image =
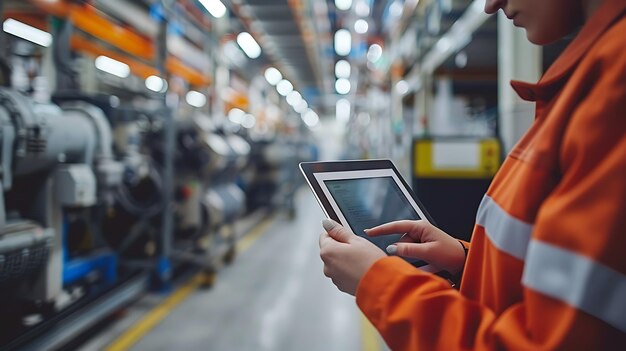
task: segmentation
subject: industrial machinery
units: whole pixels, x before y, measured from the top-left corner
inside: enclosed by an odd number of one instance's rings
[[[163,292],[177,269],[191,265],[213,275],[221,264],[231,262],[236,254],[236,220],[259,207],[276,207],[286,203],[293,212],[293,192],[301,179],[297,173],[297,162],[310,159],[301,155],[307,144],[280,136],[256,142],[219,125],[204,109],[178,102],[186,90],[206,88],[211,80],[180,58],[172,60],[166,48],[167,23],[149,23],[148,32],[141,35],[92,9],[92,4],[65,2],[67,14],[44,2],[23,7],[15,0],[12,9],[33,11],[25,19],[33,19],[54,38],[49,49],[22,41],[11,42],[10,49],[0,53],[0,147],[0,275],[0,348],[57,349],[152,286]],[[163,89],[150,89],[142,80],[121,78],[98,68],[98,59],[127,59],[135,78],[152,78],[162,83]],[[94,32],[89,20],[73,23],[80,14],[121,32],[154,49],[142,57],[119,35],[108,36],[106,30]],[[40,77],[42,84],[55,79],[54,94],[32,83]],[[125,2],[98,2],[115,8],[124,10]],[[168,79],[177,86],[168,91]],[[6,39],[0,34],[0,48]],[[176,102],[168,105],[166,96]]]
[[[122,179],[122,166],[112,158],[110,142],[110,129],[100,110],[77,106],[64,110],[55,105],[36,103],[16,91],[0,87],[1,159],[1,179],[3,191],[0,215],[0,280],[3,309],[15,312],[3,316],[20,319],[37,303],[40,312],[62,310],[68,302],[87,293],[86,289],[95,284],[106,286],[115,283],[117,272],[117,255],[109,249],[102,239],[95,209],[105,206]],[[83,291],[72,289],[79,285]],[[12,323],[17,327],[23,323]]]
[[[176,199],[177,203],[176,218],[176,230],[177,236],[185,237],[193,241],[192,248],[206,256],[202,264],[207,271],[214,269],[216,258],[229,262],[234,259],[237,234],[234,229],[234,222],[245,213],[245,194],[236,183],[239,175],[248,164],[248,157],[250,153],[250,145],[241,137],[216,127],[208,115],[196,112],[187,120],[179,121],[176,166],[177,172]],[[184,255],[179,248],[178,252],[184,257],[191,254]]]
[[[295,215],[295,206],[294,201],[295,191],[302,182],[298,169],[299,162],[312,161],[316,158],[314,149],[311,143],[292,137],[284,135],[280,135],[272,138],[250,139],[252,147],[252,164],[245,176],[245,185],[246,197],[249,210],[261,207],[278,208],[285,209],[291,218]]]

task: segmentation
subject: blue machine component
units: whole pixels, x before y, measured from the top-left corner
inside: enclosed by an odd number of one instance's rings
[[[82,279],[95,272],[98,272],[102,278],[102,283],[107,285],[115,283],[117,279],[117,265],[118,261],[117,256],[112,252],[106,251],[83,257],[79,257],[65,260],[63,266],[63,285],[66,286]]]
[[[63,287],[81,280],[93,273],[99,273],[103,285],[111,285],[117,281],[117,276],[118,258],[115,253],[107,249],[103,249],[85,256],[70,257],[68,243],[68,227],[67,220],[64,220],[63,229],[63,258],[62,281]]]
[[[172,276],[172,266],[171,262],[169,258],[165,256],[160,256],[156,264],[155,271],[154,288],[163,293],[167,293],[171,292],[172,288],[171,278]]]

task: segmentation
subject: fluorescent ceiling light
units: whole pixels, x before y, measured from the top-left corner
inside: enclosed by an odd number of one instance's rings
[[[372,44],[369,48],[367,54],[367,58],[370,62],[374,63],[380,59],[383,51],[381,46],[377,44]]]
[[[335,90],[340,94],[344,95],[349,93],[351,89],[351,84],[349,80],[345,78],[340,78],[336,80],[335,85]]]
[[[279,94],[283,96],[287,96],[289,93],[293,91],[293,85],[288,80],[284,79],[283,78],[276,86],[276,88]]]
[[[334,42],[335,52],[340,56],[346,56],[350,54],[351,48],[351,34],[348,30],[344,29],[339,29],[335,34],[334,38]]]
[[[168,86],[167,82],[163,79],[157,76],[153,75],[146,78],[145,83],[146,87],[150,90],[156,92],[164,92],[167,90]]]
[[[26,40],[34,43],[44,47],[49,47],[52,43],[52,35],[49,33],[36,28],[24,23],[11,18],[8,18],[3,24],[3,29],[5,32]]]
[[[309,109],[302,115],[302,119],[307,126],[312,127],[316,126],[319,122],[319,116],[314,111]]]
[[[279,70],[273,67],[270,67],[265,70],[264,75],[264,76],[266,80],[270,85],[274,86],[279,83],[282,79],[282,75]]]
[[[242,124],[243,127],[249,129],[255,126],[256,122],[256,118],[253,115],[249,114],[245,114],[245,115],[241,124]]]
[[[302,97],[300,93],[296,91],[292,91],[287,95],[286,100],[289,105],[293,107],[298,105],[302,100]]]
[[[351,106],[350,102],[346,99],[339,99],[336,104],[336,119],[341,122],[343,123],[347,123],[349,121],[350,117],[350,112]]]
[[[349,78],[351,73],[351,66],[349,62],[345,60],[338,60],[335,66],[335,76],[338,78]]]
[[[191,90],[193,91],[189,91],[186,95],[186,102],[190,105],[194,107],[200,108],[206,105],[207,99],[205,95],[199,92],[195,91]]]
[[[298,105],[294,106],[294,110],[299,113],[304,113],[308,108],[308,103],[304,100],[302,100]]]
[[[127,78],[130,74],[130,67],[126,64],[122,62],[118,61],[106,56],[100,56],[96,58],[95,63],[96,68],[100,70],[116,76],[122,78]]]
[[[237,43],[248,57],[252,59],[255,59],[259,57],[261,53],[261,48],[252,36],[252,35],[246,32],[241,32],[237,37]]]
[[[360,19],[356,21],[354,25],[355,32],[359,34],[363,34],[367,33],[368,29],[369,29],[369,25],[367,21],[363,19]]]
[[[396,0],[390,5],[389,10],[390,15],[394,17],[398,17],[402,15],[403,7],[403,5],[400,0]]]
[[[244,111],[238,108],[234,108],[229,111],[228,116],[229,120],[234,123],[239,124],[240,124],[244,121],[244,117],[246,114]]]
[[[409,90],[409,85],[405,80],[401,80],[397,82],[395,86],[396,91],[401,95],[405,95]]]
[[[216,18],[220,18],[224,16],[226,14],[226,10],[227,10],[223,3],[219,0],[199,0],[199,1],[207,10],[212,16]]]
[[[337,9],[342,10],[348,10],[351,8],[352,4],[352,0],[335,0],[335,5]]]
[[[468,60],[468,56],[466,52],[464,51],[460,51],[455,57],[455,63],[458,68],[464,68],[467,66]]]
[[[368,16],[370,13],[370,8],[366,1],[362,0],[363,1],[358,1],[355,5],[355,12],[357,16],[364,17]]]

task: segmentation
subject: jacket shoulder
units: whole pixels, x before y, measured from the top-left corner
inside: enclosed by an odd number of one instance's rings
[[[608,29],[591,48],[589,53],[587,56],[593,60],[600,60],[603,64],[603,68],[615,68],[620,67],[626,69],[626,16],[623,16],[620,20]],[[626,70],[624,70],[620,73],[626,75]]]

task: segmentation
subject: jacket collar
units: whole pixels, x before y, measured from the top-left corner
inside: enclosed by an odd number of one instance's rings
[[[623,16],[626,11],[626,1],[620,0],[606,0],[591,18],[586,23],[576,37],[536,84],[517,81],[510,81],[513,88],[523,100],[530,101],[550,101],[562,87],[577,65],[594,44],[617,20]]]

